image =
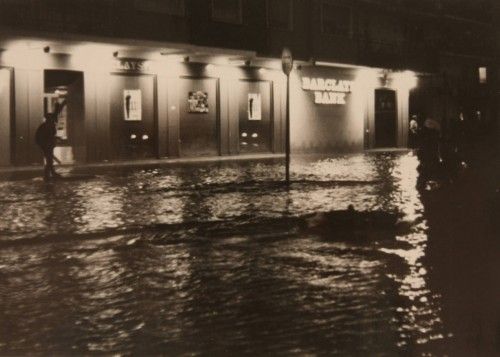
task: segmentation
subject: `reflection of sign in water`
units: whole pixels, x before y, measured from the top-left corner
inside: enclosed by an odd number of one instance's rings
[[[124,90],[124,119],[128,121],[138,121],[142,120],[142,99],[140,90]]]
[[[207,92],[199,91],[191,91],[193,92],[189,92],[188,103],[188,112],[193,113],[208,113],[209,111],[208,98],[208,94]]]
[[[261,110],[261,94],[259,93],[249,93],[248,96],[248,119],[251,120],[261,120],[262,115]]]
[[[315,104],[334,104],[345,105],[346,103],[345,99],[347,93],[350,93],[353,85],[353,82],[349,80],[342,80],[318,78],[302,77],[302,86],[303,90],[307,90],[314,91]]]

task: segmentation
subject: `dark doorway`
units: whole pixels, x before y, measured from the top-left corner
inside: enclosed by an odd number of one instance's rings
[[[270,82],[260,81],[240,81],[239,120],[239,153],[267,152],[271,151],[272,126],[271,113],[271,86]]]
[[[217,92],[217,80],[209,78],[196,79],[185,78],[180,80],[179,92],[180,94],[180,102],[179,106],[180,112],[180,154],[185,157],[194,156],[214,156],[219,154],[218,115]]]
[[[111,75],[110,98],[110,134],[113,153],[116,159],[136,159],[157,157],[157,143],[155,109],[155,77],[151,75],[124,75]]]
[[[377,89],[375,92],[375,147],[381,148],[384,147],[395,147],[397,144],[397,114],[396,91],[385,89]]]
[[[76,162],[84,162],[86,159],[86,143],[85,134],[84,111],[83,72],[60,70],[44,70],[44,116],[48,113],[52,113],[57,102],[61,103],[65,101],[66,105],[59,115],[58,119],[57,130],[58,144],[54,152],[55,156],[63,163],[70,164]]]
[[[12,106],[11,79],[12,73],[10,69],[4,68],[0,68],[0,166],[5,166],[11,164],[11,125],[12,111],[11,104]]]

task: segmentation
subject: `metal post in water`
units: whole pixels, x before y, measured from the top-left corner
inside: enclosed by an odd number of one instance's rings
[[[284,48],[282,52],[282,67],[283,71],[287,77],[286,92],[286,136],[285,140],[286,162],[286,185],[288,186],[290,183],[290,74],[293,68],[293,58],[291,53],[289,49]]]
[[[286,144],[285,142],[286,150],[286,184],[289,185],[290,183],[290,79],[288,74],[287,76],[286,101]]]

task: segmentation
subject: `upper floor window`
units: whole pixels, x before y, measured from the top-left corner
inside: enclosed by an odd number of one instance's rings
[[[292,30],[293,26],[293,0],[267,0],[268,27],[277,29],[286,30]]]
[[[350,7],[337,5],[325,2],[323,2],[321,8],[322,30],[324,34],[342,35],[351,36],[352,32],[352,12]]]
[[[212,0],[212,20],[229,23],[242,24],[242,0]]]
[[[135,0],[134,3],[135,8],[140,11],[177,16],[185,16],[185,0]]]
[[[487,83],[487,68],[485,67],[479,67],[478,69],[479,79],[479,83],[483,84]]]

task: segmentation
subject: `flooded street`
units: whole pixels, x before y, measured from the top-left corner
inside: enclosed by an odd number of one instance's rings
[[[190,355],[493,355],[500,352],[498,337],[500,333],[497,226],[498,199],[486,184],[477,186],[473,172],[454,186],[435,191],[417,192],[417,158],[407,153],[380,153],[327,157],[307,157],[293,160],[290,191],[280,183],[285,173],[281,162],[225,163],[140,169],[117,169],[100,172],[93,178],[45,184],[39,178],[0,182],[0,354],[85,354],[94,353]],[[344,210],[351,204],[358,211],[400,212],[399,230],[362,239],[332,230],[317,232],[300,223],[313,214]]]

